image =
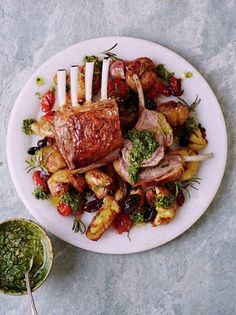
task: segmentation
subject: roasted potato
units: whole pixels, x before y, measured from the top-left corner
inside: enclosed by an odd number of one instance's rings
[[[170,125],[172,127],[180,126],[181,125],[186,121],[189,116],[189,107],[181,102],[169,101],[168,102],[160,104],[157,109],[157,111],[163,114]]]
[[[177,208],[177,204],[175,200],[175,198],[166,188],[162,187],[157,187],[155,188],[156,196],[156,206],[157,214],[152,223],[152,225],[156,227],[160,225],[167,224],[175,217]]]
[[[88,186],[95,194],[97,198],[101,199],[106,196],[110,189],[110,186],[113,182],[112,178],[103,172],[97,169],[93,170],[92,170],[85,173],[85,179]]]
[[[196,161],[192,162],[184,162],[183,167],[184,167],[184,171],[181,177],[181,180],[184,181],[194,177],[196,174],[199,168],[200,164],[200,162]],[[172,152],[173,154],[177,154],[181,156],[181,157],[195,155],[197,154],[192,150],[187,148],[183,149],[185,148],[181,149],[178,149]]]
[[[125,199],[127,195],[127,185],[126,183],[122,181],[120,185],[120,186],[115,193],[114,197],[116,202],[118,202]]]
[[[34,133],[34,134],[38,135],[42,137],[49,137],[54,138],[53,127],[51,123],[45,120],[43,116],[36,122],[34,122],[31,126],[31,128]]]
[[[136,83],[133,78],[133,75],[136,74],[139,78],[144,92],[148,91],[155,83],[157,78],[155,70],[155,66],[153,62],[149,58],[145,57],[141,57],[136,59],[127,66],[126,71],[126,81],[128,85],[132,90],[136,92],[137,90]]]
[[[203,149],[207,146],[208,142],[206,138],[205,130],[202,128],[198,128],[191,134],[189,138],[189,142],[188,147],[193,150],[195,151],[199,151]]]
[[[36,154],[36,158],[38,158],[43,167],[50,173],[54,173],[59,170],[64,168],[67,166],[65,161],[59,152],[51,147],[52,146],[46,146],[39,150]]]
[[[95,216],[89,226],[87,230],[86,235],[89,239],[93,241],[97,241],[111,225],[116,216],[120,213],[120,208],[112,196],[106,196],[103,201],[103,205],[102,207]]]
[[[52,196],[59,196],[68,190],[70,186],[74,187],[77,191],[82,192],[85,187],[85,181],[82,175],[78,177],[74,177],[71,172],[67,169],[61,169],[63,170],[59,170],[52,175],[49,179],[48,182],[48,186]]]

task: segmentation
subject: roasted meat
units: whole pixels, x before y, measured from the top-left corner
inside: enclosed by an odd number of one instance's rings
[[[96,103],[82,106],[78,108],[74,109],[69,108],[62,111],[58,111],[55,115],[53,123],[55,136],[58,147],[70,170],[87,167],[91,164],[100,160],[109,154],[122,146],[122,137],[118,109],[115,100],[109,100],[105,101],[100,101]]]

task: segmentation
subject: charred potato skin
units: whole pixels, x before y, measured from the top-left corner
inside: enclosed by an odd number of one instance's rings
[[[70,186],[74,187],[77,191],[82,192],[85,187],[85,182],[84,178],[80,177],[79,179],[74,177],[71,172],[67,169],[61,169],[63,170],[59,170],[56,172],[49,178],[48,182],[48,186],[52,196],[59,196],[68,191]]]
[[[181,102],[169,101],[170,102],[163,103],[158,106],[157,111],[163,114],[170,125],[171,127],[175,127],[180,126],[186,121],[189,116],[189,107]]]
[[[208,141],[207,141],[204,128],[201,128],[199,127],[191,134],[189,138],[189,142],[188,147],[193,150],[198,152],[198,151],[202,150],[208,145]]]
[[[153,62],[149,58],[145,57],[141,57],[136,59],[132,62],[126,67],[126,81],[128,85],[133,91],[137,92],[137,89],[136,84],[133,78],[134,74],[138,75],[139,78],[144,92],[148,91],[155,83],[157,78],[155,70],[155,66]]]
[[[86,234],[87,238],[93,241],[95,241],[99,240],[104,233],[111,225],[116,216],[120,213],[120,209],[119,205],[115,201],[114,197],[110,196],[106,196],[103,201],[103,205],[93,219],[88,228]]]
[[[196,161],[192,162],[186,162],[183,164],[184,170],[182,174],[181,179],[183,181],[188,180],[194,177],[195,177],[196,174],[200,166],[200,162]],[[182,157],[187,156],[196,155],[196,152],[191,149],[187,148],[182,148],[174,151],[173,150],[173,154],[177,154],[181,156]]]
[[[168,224],[169,222],[173,220],[176,214],[177,206],[177,205],[176,201],[174,201],[172,206],[167,208],[161,207],[156,205],[157,214],[152,223],[153,226],[156,227],[160,225]],[[166,188],[162,187],[156,187],[155,192],[156,190],[156,198],[159,196],[170,196],[171,194]]]
[[[110,189],[110,185],[113,183],[113,179],[109,176],[103,172],[99,170],[95,169],[96,170],[92,170],[85,173],[85,179],[88,186],[95,194],[98,199],[102,199],[103,198],[107,195]]]

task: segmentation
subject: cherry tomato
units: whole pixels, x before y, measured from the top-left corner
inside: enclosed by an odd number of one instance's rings
[[[53,122],[53,118],[54,118],[55,111],[48,111],[43,117],[45,121],[49,122]]]
[[[53,91],[49,91],[43,95],[41,102],[41,109],[42,111],[47,113],[47,112],[51,111],[52,108],[55,102],[55,95]]]
[[[71,215],[72,213],[72,207],[71,209],[70,205],[67,204],[62,202],[59,202],[57,206],[57,209],[60,215],[65,216]]]
[[[120,80],[116,79],[118,80],[110,80],[108,83],[108,96],[110,97],[117,98],[115,97],[125,98],[127,96],[128,92],[128,87],[125,81]]]
[[[172,95],[175,96],[181,96],[183,93],[183,91],[181,87],[181,80],[174,77],[171,77],[169,80],[169,88],[171,92]]]
[[[159,95],[159,91],[154,87],[156,86],[154,86],[149,90],[148,91],[145,95],[145,99],[148,100],[155,100],[155,98]]]
[[[35,171],[32,176],[34,182],[36,186],[39,186],[43,187],[45,191],[48,191],[48,187],[46,181],[44,179],[43,177],[42,179],[42,175],[40,171]]]
[[[157,79],[155,85],[154,84],[154,89],[160,93],[161,94],[167,97],[171,95],[171,91],[167,85],[161,81]]]
[[[122,213],[120,213],[115,219],[113,222],[113,226],[117,231],[118,234],[120,234],[124,232],[129,232],[133,224],[133,223],[128,214]]]

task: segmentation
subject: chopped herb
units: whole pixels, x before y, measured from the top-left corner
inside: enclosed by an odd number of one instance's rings
[[[193,76],[192,72],[184,72],[184,78],[191,78]]]
[[[40,92],[36,92],[35,95],[38,96],[39,100],[41,100],[43,96]]]
[[[174,76],[174,72],[169,72],[165,67],[163,64],[158,64],[160,65],[156,66],[156,73],[159,78],[167,82],[170,78]]]
[[[84,234],[86,230],[86,229],[85,225],[82,220],[77,217],[75,217],[73,223],[72,229],[74,232],[75,233],[81,232],[79,233]]]
[[[45,81],[42,77],[36,77],[35,82],[37,86],[41,86],[44,85]]]
[[[139,212],[134,212],[130,214],[129,213],[130,218],[135,224],[139,224],[144,223],[144,214]]]
[[[64,203],[69,205],[72,209],[72,210],[77,211],[79,210],[79,206],[81,201],[82,196],[81,195],[79,192],[66,192],[60,197],[60,201]]]
[[[155,137],[153,133],[146,130],[137,130],[135,128],[128,132],[128,138],[132,143],[132,147],[130,151],[129,158],[129,167],[128,171],[130,179],[132,183],[135,183],[137,179],[140,166],[143,161],[150,158],[155,150],[157,149],[158,145],[155,139]]]
[[[49,194],[45,191],[43,187],[39,186],[37,187],[36,187],[32,193],[33,195],[36,199],[40,199],[44,200],[48,198],[49,196]]]
[[[32,129],[31,130],[31,126],[35,121],[36,123],[36,120],[32,118],[26,118],[28,119],[24,119],[22,123],[22,128],[21,126],[22,132],[23,132],[27,135],[32,135],[34,133]]]
[[[190,116],[190,118],[189,116],[185,123],[187,133],[190,134],[194,132],[198,127],[198,123],[195,117],[194,116]]]
[[[163,196],[165,195],[159,195],[158,197],[157,195],[156,203],[156,207],[164,208],[166,209],[172,207],[175,201],[175,196],[173,195]]]

